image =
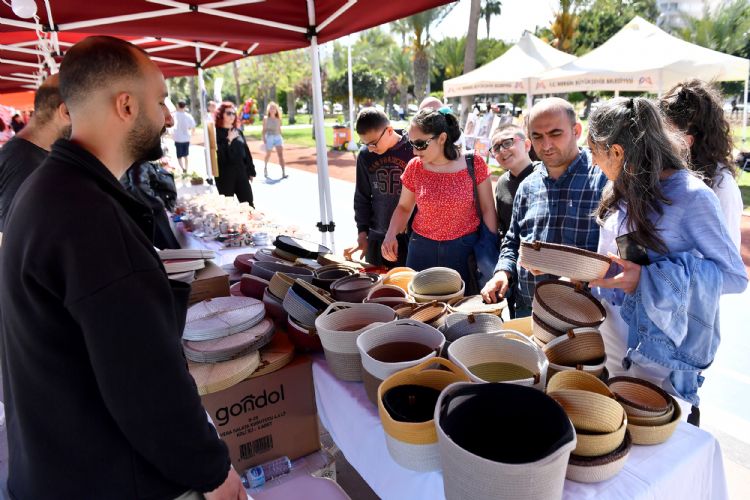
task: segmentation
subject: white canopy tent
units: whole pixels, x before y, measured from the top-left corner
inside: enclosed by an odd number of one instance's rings
[[[640,17],[635,17],[609,40],[592,51],[560,67],[547,71],[537,80],[535,91],[542,93],[561,93],[596,90],[652,92],[659,95],[678,83],[691,78],[698,78],[707,81],[745,81],[745,109],[743,113],[743,124],[747,123],[748,76],[750,72],[750,60],[722,53],[693,44],[672,36]]]
[[[546,71],[566,64],[574,60],[575,56],[555,49],[527,31],[522,36],[519,42],[499,57],[477,69],[455,78],[445,81],[443,85],[444,97],[454,97],[483,94],[510,94],[525,93],[527,97],[527,106],[531,105],[531,96],[535,93],[535,82],[537,77]]]

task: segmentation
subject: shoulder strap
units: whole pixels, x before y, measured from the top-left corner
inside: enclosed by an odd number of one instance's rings
[[[465,155],[467,165],[467,169],[472,182],[473,194],[476,210],[480,223],[482,220],[482,216],[477,186],[474,165],[474,153]]]

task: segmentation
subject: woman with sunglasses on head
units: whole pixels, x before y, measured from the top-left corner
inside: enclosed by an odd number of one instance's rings
[[[605,342],[610,376],[627,369],[629,375],[649,380],[698,407],[697,389],[703,381],[700,372],[712,362],[719,340],[718,304],[721,293],[742,293],[748,281],[741,258],[726,229],[716,196],[701,180],[687,169],[678,143],[667,128],[655,104],[644,98],[616,98],[602,104],[589,118],[588,144],[594,161],[609,180],[595,214],[601,226],[598,250],[611,258],[614,263],[608,277],[592,281],[607,310],[607,318],[600,330]]]
[[[289,177],[285,171],[285,163],[283,155],[283,141],[281,133],[281,114],[280,109],[277,103],[271,101],[268,105],[266,111],[266,116],[264,116],[262,126],[262,135],[266,151],[264,163],[264,176],[268,179],[268,174],[267,165],[274,147],[278,156],[280,165],[282,169],[282,179]]]
[[[482,221],[494,235],[497,231],[497,219],[488,167],[480,157],[474,157],[473,162],[482,220],[478,217],[471,177],[467,168],[467,159],[455,144],[461,134],[457,119],[447,107],[438,110],[422,109],[412,120],[408,134],[415,156],[407,165],[402,177],[402,189],[398,205],[394,212],[382,246],[382,255],[388,260],[395,261],[398,255],[397,235],[403,233],[415,206],[419,208],[412,223],[412,235],[409,241],[406,265],[418,271],[437,266],[448,267],[458,271],[468,288],[472,283],[468,260],[479,237],[477,229]]]
[[[735,178],[737,174],[732,155],[732,146],[731,128],[725,116],[720,95],[717,90],[701,80],[694,79],[676,85],[659,102],[660,108],[668,123],[681,131],[690,150],[690,158],[689,167],[695,172],[700,174],[707,186],[711,188],[718,197],[729,233],[736,246],[740,248],[740,227],[743,208],[742,196]]]
[[[232,197],[236,195],[240,202],[246,202],[254,207],[252,190],[250,184],[251,180],[256,176],[253,160],[242,132],[238,128],[239,122],[235,105],[230,102],[223,102],[216,112],[215,122],[216,128],[217,155],[219,175],[216,179],[216,185],[220,195]]]

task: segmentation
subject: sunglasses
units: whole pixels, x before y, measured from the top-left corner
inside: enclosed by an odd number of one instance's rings
[[[226,115],[236,116],[236,112],[231,110],[227,110],[223,113]]]
[[[410,145],[417,151],[423,151],[427,149],[431,141],[438,136],[433,136],[425,141],[420,139],[416,140],[409,140]]]
[[[498,154],[503,150],[510,149],[515,143],[520,138],[516,137],[512,137],[514,138],[509,138],[501,141],[497,143],[492,146],[491,150],[494,154]]]
[[[371,148],[375,148],[384,135],[387,130],[387,126],[380,135],[377,140],[373,142],[365,143],[358,141],[358,143],[359,147],[366,146],[364,147]]]

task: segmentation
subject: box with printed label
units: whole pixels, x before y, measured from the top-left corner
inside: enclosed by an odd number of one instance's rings
[[[207,261],[204,268],[196,271],[195,279],[191,284],[191,290],[189,298],[189,305],[191,305],[209,298],[222,297],[230,295],[229,282],[229,277],[226,271],[211,261]]]
[[[292,460],[321,449],[312,375],[312,362],[308,356],[298,355],[289,365],[275,372],[259,377],[246,380],[226,390],[202,396],[203,405],[209,413],[222,439],[228,446],[232,463],[239,473],[248,468],[285,455]]]

